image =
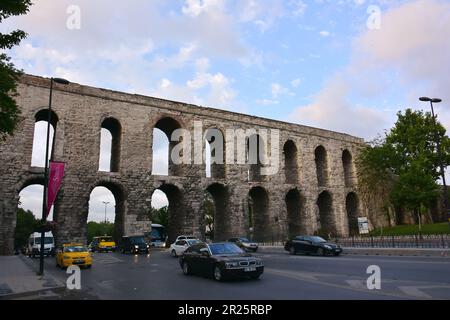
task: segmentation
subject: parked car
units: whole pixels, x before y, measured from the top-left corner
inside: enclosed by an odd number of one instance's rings
[[[92,241],[89,246],[89,249],[93,252],[105,252],[112,251],[112,252],[116,251],[116,244],[112,237],[110,236],[101,236],[99,237],[94,237]]]
[[[147,242],[145,240],[144,236],[123,236],[121,239],[119,246],[121,252],[124,253],[128,252],[131,253],[149,253],[149,246]]]
[[[245,237],[242,237],[238,238],[232,238],[228,240],[228,242],[232,242],[239,246],[242,249],[246,251],[251,251],[256,252],[258,248],[258,244],[256,242],[252,242],[246,238]]]
[[[185,240],[179,240],[174,242],[170,247],[170,252],[173,257],[176,257],[182,254],[185,250],[191,246],[200,242],[202,241],[198,239],[187,239]]]
[[[213,277],[215,280],[220,281],[231,278],[245,278],[258,279],[264,271],[263,261],[259,258],[254,257],[244,251],[235,244],[229,242],[213,243],[209,244],[201,242],[189,247],[181,256],[179,260],[180,265],[185,275],[195,274],[204,276]]]
[[[192,239],[196,239],[198,238],[192,235],[179,235],[176,239],[175,241],[183,240]]]
[[[88,248],[82,244],[72,243],[68,243],[70,244],[65,244],[57,250],[56,257],[56,266],[63,268],[73,265],[83,266],[87,268],[91,268],[93,260]]]
[[[33,258],[40,255],[41,247],[41,233],[39,232],[35,232],[30,235],[27,248],[27,254],[29,257],[33,257]],[[44,243],[44,255],[47,256],[55,256],[55,247],[54,238],[52,232],[45,232]]]
[[[322,238],[317,236],[297,236],[292,239],[287,241],[284,248],[292,255],[299,253],[309,254],[326,255],[332,255],[337,256],[342,253],[342,249],[339,245],[332,243],[328,242]]]

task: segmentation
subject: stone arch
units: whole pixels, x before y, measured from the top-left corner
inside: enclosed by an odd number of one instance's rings
[[[206,144],[209,145],[210,152],[209,157],[210,161],[209,165],[210,177],[214,179],[224,179],[226,175],[225,168],[225,161],[226,157],[225,150],[225,137],[222,130],[212,127],[205,130],[204,139],[206,140]],[[207,149],[205,146],[205,163],[206,165],[207,153],[206,155]]]
[[[184,201],[183,193],[179,187],[173,184],[165,183],[155,189],[161,190],[165,194],[167,198],[169,203],[168,208],[169,214],[167,230],[167,237],[168,235],[167,244],[173,243],[177,236],[181,234],[185,231],[185,227],[186,219]]]
[[[352,155],[349,150],[345,149],[342,154],[342,162],[344,173],[344,179],[345,187],[353,187],[355,183],[355,170]]]
[[[287,220],[288,234],[289,238],[302,234],[306,232],[304,217],[304,206],[305,200],[300,191],[296,188],[290,190],[286,193],[285,200],[287,211]]]
[[[246,161],[249,166],[248,173],[248,180],[258,182],[262,180],[261,171],[263,164],[263,158],[265,154],[265,146],[263,138],[258,134],[252,134],[246,138]]]
[[[293,184],[298,183],[298,168],[297,157],[298,151],[297,153],[297,148],[294,141],[288,139],[284,145],[283,149],[285,165],[284,171],[285,175],[285,179],[286,183]]]
[[[328,183],[328,170],[327,153],[325,148],[321,145],[319,145],[315,150],[315,161],[317,178],[318,186],[326,186]]]
[[[168,175],[177,176],[181,175],[181,165],[175,165],[172,160],[171,157],[172,150],[178,142],[174,141],[171,141],[171,137],[173,132],[177,129],[182,128],[182,123],[174,117],[170,116],[161,116],[155,123],[152,129],[157,129],[162,131],[164,133],[168,140]],[[155,159],[154,154],[154,150],[152,150],[153,154],[152,159],[153,159],[152,164]],[[153,142],[152,146],[155,144]]]
[[[208,186],[207,191],[211,196],[213,200],[214,204],[214,235],[213,237],[214,241],[223,241],[228,239],[232,236],[231,227],[232,221],[230,220],[231,214],[229,204],[229,192],[228,187],[222,184],[218,183],[214,183]]]
[[[41,131],[44,131],[45,136],[47,132],[47,123],[50,122],[49,147],[49,152],[47,160],[52,158],[53,153],[56,139],[56,134],[57,124],[59,119],[55,111],[51,110],[49,115],[49,109],[42,109],[37,111],[35,115],[35,121],[33,137],[32,160],[32,166],[45,167],[45,152],[46,136],[41,138],[45,141],[37,141],[38,137],[36,135],[39,126],[41,127]],[[37,154],[36,148],[39,146],[44,146],[43,154]],[[39,123],[45,122],[45,128],[41,124]]]
[[[109,164],[109,172],[118,172],[120,168],[121,141],[122,139],[122,128],[120,122],[116,118],[108,117],[103,120],[101,124],[101,128],[107,130],[111,136],[111,146]],[[101,146],[103,142],[105,142],[101,141]]]
[[[349,235],[351,236],[358,235],[359,233],[358,221],[359,211],[359,200],[355,192],[351,192],[347,194],[346,201],[346,210],[347,214],[348,224]]]
[[[115,209],[114,232],[115,241],[119,241],[121,237],[125,235],[125,224],[126,206],[127,194],[124,187],[118,182],[114,181],[105,181],[101,180],[90,187],[88,195],[87,207],[89,207],[88,203],[91,195],[94,189],[98,187],[103,187],[107,189],[111,192],[114,197],[115,201]],[[83,217],[83,223],[84,237],[86,240],[86,231],[89,208]]]
[[[249,192],[249,219],[248,224],[250,229],[251,227],[253,231],[253,237],[252,237],[255,241],[264,242],[272,240],[272,230],[270,221],[269,204],[269,196],[267,191],[262,187],[258,186],[252,188]]]
[[[318,234],[324,237],[328,238],[336,235],[334,222],[333,215],[334,214],[333,209],[333,204],[332,195],[328,191],[324,191],[319,194],[317,200],[317,204],[319,211],[319,225]]]

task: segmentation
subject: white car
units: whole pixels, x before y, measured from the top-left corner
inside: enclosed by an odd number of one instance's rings
[[[197,239],[198,238],[192,235],[180,235],[176,238],[175,242],[181,240],[193,239]]]
[[[182,254],[186,249],[195,244],[201,242],[201,240],[197,239],[182,239],[174,242],[170,247],[170,252],[173,257],[176,257]]]

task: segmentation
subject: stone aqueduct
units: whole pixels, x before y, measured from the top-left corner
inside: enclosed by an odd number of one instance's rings
[[[247,235],[249,228],[253,226],[253,237],[259,241],[281,240],[292,234],[323,232],[335,235],[348,235],[355,226],[357,216],[365,209],[358,199],[356,191],[356,177],[353,159],[364,142],[362,139],[339,133],[220,110],[143,96],[112,91],[75,84],[64,86],[54,84],[52,123],[55,130],[53,153],[54,160],[66,161],[66,170],[62,186],[55,203],[54,218],[58,225],[56,236],[58,242],[75,241],[86,242],[86,225],[90,193],[97,186],[104,186],[112,192],[116,201],[116,228],[121,235],[141,234],[149,230],[151,201],[154,190],[159,189],[166,193],[169,201],[169,239],[180,233],[188,233],[203,237],[205,232],[203,201],[205,192],[209,192],[215,203],[215,237],[220,240],[235,235]],[[244,164],[213,164],[211,178],[205,175],[205,165],[191,164],[174,165],[170,163],[168,176],[151,175],[153,128],[159,128],[169,137],[176,128],[193,129],[194,121],[202,121],[204,129],[215,128],[224,132],[227,128],[256,129],[279,129],[280,169],[277,174],[266,176],[258,174],[259,166]],[[0,144],[0,254],[12,253],[17,208],[20,190],[32,184],[43,184],[43,168],[32,167],[31,162],[34,128],[36,121],[46,120],[48,115],[49,79],[25,74],[19,83],[17,100],[22,112],[22,120],[15,134]],[[107,128],[112,133],[111,172],[99,171],[100,129]]]

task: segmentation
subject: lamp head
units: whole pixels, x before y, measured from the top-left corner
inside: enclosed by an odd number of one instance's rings
[[[429,102],[433,100],[427,97],[420,97],[419,100],[423,102]]]
[[[442,99],[438,98],[434,98],[430,100],[434,103],[438,103],[442,102]]]
[[[59,84],[61,84],[66,85],[70,83],[68,80],[61,78],[52,78],[53,81]]]

